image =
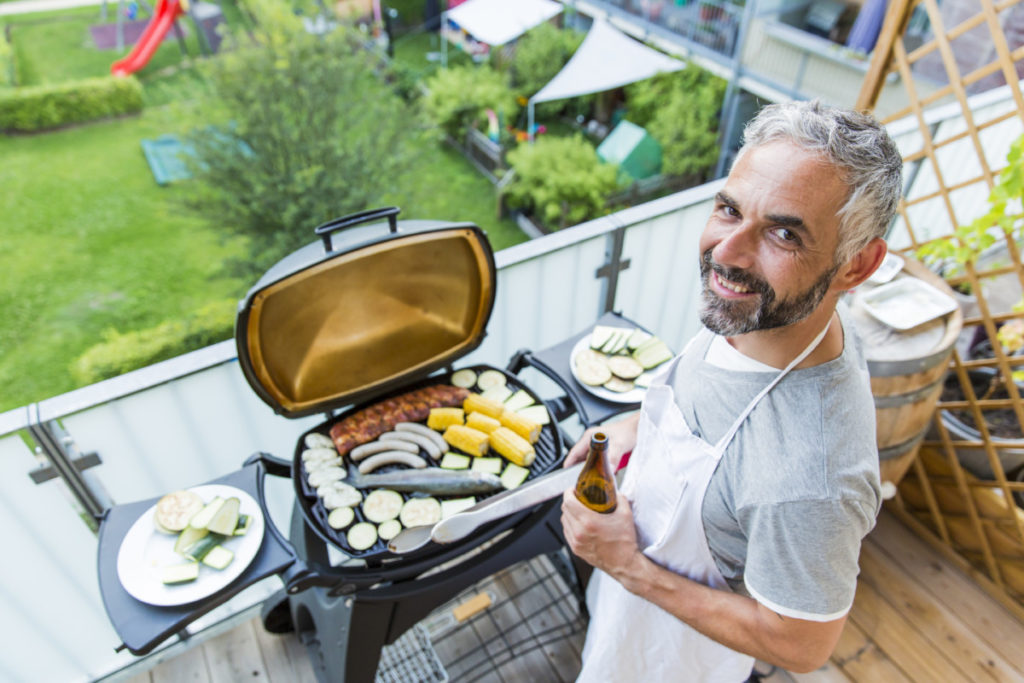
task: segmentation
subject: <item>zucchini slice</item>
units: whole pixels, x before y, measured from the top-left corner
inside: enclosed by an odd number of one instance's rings
[[[208,529],[189,526],[180,533],[173,547],[174,552],[183,555],[194,545],[200,540],[209,534]]]
[[[502,457],[475,457],[470,468],[474,471],[496,474],[499,474],[502,470]]]
[[[491,387],[481,392],[480,396],[496,402],[502,404],[513,395],[513,391],[506,384],[499,384]]]
[[[550,417],[546,406],[542,405],[532,405],[515,411],[519,414],[534,422],[542,425],[546,425],[550,423]]]
[[[529,474],[529,469],[521,467],[513,463],[509,463],[505,468],[500,477],[502,483],[506,489],[512,489],[517,487],[525,481]]]
[[[349,526],[354,520],[355,516],[353,508],[349,507],[339,507],[332,510],[327,516],[328,525],[335,529],[343,529]]]
[[[599,326],[594,327],[591,335],[589,344],[590,348],[597,350],[601,348],[610,338],[617,328],[609,326]]]
[[[367,520],[376,523],[398,518],[404,503],[402,496],[398,492],[388,489],[376,489],[367,495],[362,505],[363,512]]]
[[[460,454],[453,452],[447,452],[442,458],[438,466],[445,469],[457,470],[466,469],[470,467],[470,456]]]
[[[458,387],[469,389],[473,387],[477,382],[477,375],[475,371],[469,368],[465,368],[454,372],[451,376],[450,383]]]
[[[492,369],[482,371],[477,378],[477,385],[483,393],[496,386],[505,386],[507,381],[505,375],[497,370]]]
[[[441,519],[441,506],[437,499],[432,497],[423,497],[409,499],[402,507],[399,517],[400,523],[405,527],[423,526],[436,524]]]
[[[520,409],[534,404],[534,400],[530,394],[524,390],[520,390],[516,392],[505,401],[505,408],[512,411],[519,411]]]
[[[163,568],[162,573],[162,583],[169,585],[185,583],[193,581],[198,578],[199,570],[199,562],[187,562],[185,563],[173,565]]]
[[[236,496],[227,498],[207,525],[208,531],[226,536],[232,536],[238,525],[239,517],[240,500]]]
[[[441,503],[441,517],[444,519],[475,505],[477,500],[471,496],[462,498],[443,500]]]
[[[189,523],[190,527],[198,529],[206,529],[209,523],[214,517],[224,502],[223,498],[216,496],[213,500],[206,504],[203,509],[192,518]]]
[[[377,529],[378,538],[388,541],[398,535],[402,529],[402,524],[397,520],[389,520],[380,524]]]
[[[218,570],[223,570],[231,563],[234,557],[234,553],[220,545],[216,545],[208,551],[202,559],[201,562],[206,565]]]
[[[376,543],[378,538],[377,527],[373,524],[366,522],[359,522],[351,527],[346,536],[349,546],[356,550],[364,550],[369,548]]]
[[[182,554],[189,559],[201,562],[212,549],[218,546],[225,538],[217,534],[210,533],[200,539],[190,546],[186,548]]]
[[[234,536],[240,536],[245,535],[251,525],[252,519],[251,515],[239,514],[238,523],[232,534]]]

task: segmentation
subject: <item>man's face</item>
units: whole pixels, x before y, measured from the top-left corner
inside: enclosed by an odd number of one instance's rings
[[[847,198],[848,189],[833,166],[789,143],[777,142],[749,150],[734,167],[723,189],[716,195],[715,206],[700,240],[702,285],[701,321],[712,331],[727,336],[782,327],[799,322],[814,312],[827,294],[840,264],[835,263],[834,254],[839,241],[837,213]]]

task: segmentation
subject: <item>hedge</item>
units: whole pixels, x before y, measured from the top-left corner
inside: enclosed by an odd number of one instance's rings
[[[122,334],[115,331],[105,333],[105,341],[91,347],[71,364],[70,370],[72,377],[82,386],[120,375],[215,343],[232,337],[235,317],[236,301],[232,299],[212,303],[200,308],[190,317],[184,320],[166,321],[152,328]]]
[[[82,122],[142,111],[143,105],[141,84],[133,77],[117,77],[109,76],[82,80],[66,83],[16,88],[0,93],[0,130],[8,131],[31,132]]]
[[[8,38],[8,32],[6,28],[0,27],[0,87],[5,86],[10,86],[15,84],[15,72],[14,53],[13,48]]]

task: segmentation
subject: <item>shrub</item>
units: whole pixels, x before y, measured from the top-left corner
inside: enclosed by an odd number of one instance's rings
[[[8,38],[7,31],[0,28],[0,87],[12,85],[16,84],[14,53],[13,48]]]
[[[662,147],[662,173],[669,175],[707,177],[718,159],[718,121],[726,86],[725,81],[690,64],[686,69],[673,73],[660,75],[627,86],[628,120],[646,129]]]
[[[484,121],[486,109],[492,109],[506,120],[513,120],[518,107],[513,93],[506,83],[503,75],[486,65],[476,66],[457,66],[441,70],[429,78],[426,83],[428,92],[423,101],[428,116],[451,137],[460,138],[466,128],[480,124]]]
[[[143,107],[141,84],[133,77],[109,77],[85,79],[67,83],[16,88],[0,93],[0,130],[30,132],[141,111]]]
[[[535,216],[549,226],[567,227],[601,214],[608,195],[616,188],[617,167],[601,162],[593,146],[580,135],[570,137],[542,137],[532,144],[524,144],[509,153],[508,159],[516,174],[507,191],[509,205],[531,210]]]
[[[416,157],[410,143],[424,128],[413,110],[374,73],[372,59],[352,34],[341,28],[323,36],[308,35],[299,24],[289,35],[278,22],[256,34],[262,45],[221,56],[210,75],[217,97],[203,108],[208,125],[199,128],[187,138],[195,154],[188,161],[196,180],[187,187],[190,205],[229,236],[245,236],[251,248],[246,261],[234,264],[241,274],[254,275],[314,238],[313,227],[333,218],[379,205],[392,188],[401,187]]]
[[[75,380],[82,385],[87,385],[165,360],[212,344],[232,337],[235,317],[236,300],[231,299],[210,303],[200,308],[190,317],[184,320],[166,321],[152,328],[122,334],[112,330],[104,334],[105,340],[91,347],[71,364],[70,371]]]

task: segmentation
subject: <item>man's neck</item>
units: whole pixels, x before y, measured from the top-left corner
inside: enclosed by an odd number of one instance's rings
[[[833,360],[843,352],[843,331],[834,304],[830,306],[823,304],[815,313],[798,323],[784,327],[758,331],[727,338],[728,342],[738,351],[748,357],[775,368],[783,369],[805,349],[831,320],[833,321],[821,342],[803,361],[797,365],[796,369],[815,366]]]

